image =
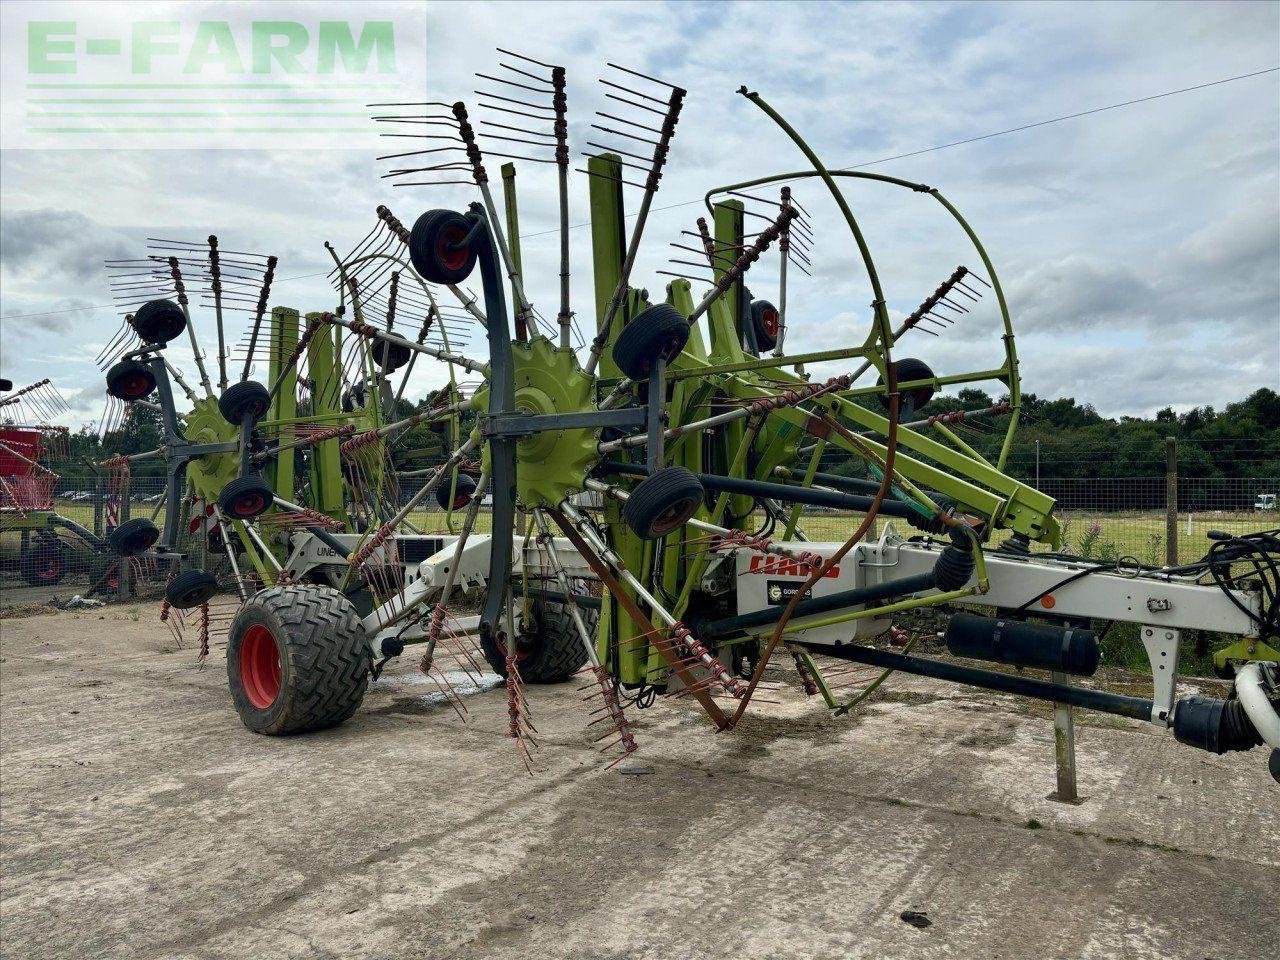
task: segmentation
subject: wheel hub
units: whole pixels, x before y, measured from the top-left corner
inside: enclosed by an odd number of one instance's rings
[[[583,489],[585,479],[598,460],[598,431],[591,429],[563,429],[531,433],[517,441],[516,495],[521,507],[556,506],[568,496]],[[595,411],[594,378],[583,372],[573,351],[556,347],[546,337],[536,336],[526,343],[512,343],[516,411],[530,415],[561,414]],[[479,412],[488,410],[488,387],[476,393],[473,405]]]
[[[258,709],[267,709],[273,704],[279,695],[281,687],[281,668],[278,646],[272,632],[264,626],[255,624],[246,631],[240,648],[239,664],[241,681],[250,702]]]

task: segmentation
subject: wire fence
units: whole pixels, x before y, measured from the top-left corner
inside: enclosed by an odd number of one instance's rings
[[[1182,563],[1202,557],[1208,549],[1210,530],[1239,534],[1280,526],[1280,478],[1179,478],[1173,486],[1165,475],[1121,478],[1042,478],[1038,488],[1057,502],[1055,513],[1064,527],[1064,550],[1104,560],[1132,557],[1144,563],[1161,564],[1175,556]],[[62,476],[57,483],[51,512],[0,513],[0,591],[8,602],[18,602],[17,591],[28,590],[35,601],[67,596],[96,585],[114,558],[102,542],[117,523],[129,517],[153,517],[158,526],[164,525],[164,478],[133,478],[129,500],[125,504],[109,499],[105,477]],[[852,534],[863,515],[807,508],[799,526],[805,538],[816,541],[844,541]],[[108,598],[157,595],[169,570],[144,564],[141,570],[126,571],[128,581],[122,594],[113,575],[97,592]],[[429,495],[410,519],[425,532],[449,532],[449,519]],[[89,540],[56,523],[60,517],[94,535]],[[50,564],[51,550],[61,551],[62,565],[56,572]],[[487,510],[482,510],[476,532],[489,530]],[[417,489],[405,486],[399,494],[405,503]],[[1171,519],[1176,553],[1168,548]],[[997,545],[1007,534],[998,531],[993,539]]]

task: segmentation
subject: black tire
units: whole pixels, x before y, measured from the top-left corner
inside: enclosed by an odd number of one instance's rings
[[[173,607],[180,610],[191,609],[209,601],[217,591],[217,582],[213,575],[201,569],[192,569],[179,572],[167,585],[165,591],[165,600]]]
[[[411,262],[418,273],[428,281],[443,284],[457,284],[465,281],[474,269],[478,253],[473,242],[463,243],[469,235],[474,224],[471,219],[456,211],[445,209],[435,209],[423,213],[416,221],[411,232],[409,246]]]
[[[186,318],[180,306],[171,300],[159,299],[145,303],[134,314],[132,324],[140,338],[148,345],[164,344],[178,336],[186,329]]]
[[[633,490],[623,509],[623,517],[628,526],[642,539],[659,539],[675,531],[687,521],[704,501],[706,494],[701,483],[693,473],[682,466],[663,468],[641,481]]]
[[[219,410],[228,422],[238,426],[248,417],[256,421],[266,413],[270,405],[270,393],[266,387],[254,381],[244,381],[230,386],[221,396],[218,402]]]
[[[918,380],[935,378],[935,374],[929,366],[921,360],[914,358],[905,358],[898,361],[893,361],[898,383],[905,383]],[[922,409],[932,398],[935,391],[931,385],[925,385],[901,393],[901,405],[900,416]],[[889,400],[882,394],[878,397],[881,404],[887,408]],[[877,383],[883,384],[884,380],[882,376]]]
[[[615,341],[611,354],[615,363],[628,378],[637,381],[645,381],[653,364],[660,356],[669,362],[679,355],[687,342],[690,332],[688,321],[673,305],[662,303],[647,308],[627,323]]]
[[[374,362],[386,373],[394,372],[407,364],[411,356],[412,351],[406,344],[383,341],[375,341],[371,346]]]
[[[36,543],[20,556],[19,561],[20,572],[24,580],[33,586],[51,586],[61,582],[68,572],[68,558],[60,543],[43,540]]]
[[[132,556],[149,550],[159,539],[160,531],[148,518],[135,518],[126,521],[115,528],[107,535],[107,543],[115,553],[121,556]]]
[[[553,601],[536,600],[532,604],[533,629],[518,636],[516,644],[517,667],[523,682],[541,684],[563,682],[578,672],[587,663],[587,655],[577,631],[567,604]],[[506,678],[506,649],[495,637],[481,635],[481,648],[492,669],[501,677]],[[578,609],[589,633],[594,635],[600,611],[580,605]],[[575,588],[575,593],[586,595],[585,588]]]
[[[762,352],[773,349],[777,344],[780,322],[780,316],[775,306],[769,301],[761,299],[752,302],[750,306],[751,321],[757,345]]]
[[[138,361],[125,360],[113,365],[106,374],[107,392],[112,396],[127,402],[145,398],[153,392],[156,386],[156,377],[148,366]]]
[[[453,509],[459,509],[468,505],[476,489],[476,483],[468,474],[458,473],[457,478],[456,491],[452,506]],[[442,509],[449,509],[449,495],[452,484],[446,480],[437,487],[435,493],[437,501]]]
[[[228,639],[227,662],[229,687],[236,710],[245,726],[257,733],[276,736],[320,730],[341,724],[359,708],[368,686],[369,656],[365,631],[352,603],[333,587],[299,584],[269,588],[254,595],[241,609],[232,624]]]
[[[221,511],[230,519],[241,520],[251,519],[267,511],[273,504],[274,491],[259,472],[231,480],[219,494],[218,504]]]

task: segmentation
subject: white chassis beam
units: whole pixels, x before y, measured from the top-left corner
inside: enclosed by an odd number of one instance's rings
[[[1178,666],[1178,643],[1181,630],[1204,630],[1251,637],[1256,632],[1253,621],[1232,599],[1257,615],[1261,600],[1256,592],[1232,591],[1230,596],[1215,585],[1197,584],[1189,577],[1147,572],[1137,576],[1098,570],[1055,590],[1064,579],[1093,565],[1088,563],[990,553],[985,554],[989,591],[963,599],[965,604],[1012,610],[1045,593],[1028,611],[1035,614],[1096,618],[1138,624],[1151,664],[1155,688],[1153,722],[1166,724],[1171,721]],[[454,536],[398,537],[401,556],[434,551],[420,561],[406,563],[404,591],[363,618],[375,654],[380,652],[382,638],[398,635],[406,641],[420,638],[421,628],[402,624],[410,614],[437,600],[454,557]],[[813,587],[815,597],[931,572],[943,548],[942,544],[904,541],[888,523],[878,541],[858,544],[831,574]],[[785,559],[740,548],[725,551],[724,559],[710,568],[704,587],[717,582],[736,592],[736,611],[740,614],[786,604],[808,573]],[[286,568],[293,578],[322,571],[335,584],[343,582],[349,569],[346,560],[311,535],[301,531],[292,538],[294,549]],[[888,618],[870,618],[817,627],[793,635],[809,644],[832,645],[881,634],[889,626]],[[485,586],[488,568],[490,536],[472,535],[463,551],[456,583],[464,591]],[[593,573],[568,539],[556,538],[555,547],[571,577],[593,578]],[[513,572],[541,567],[535,542],[516,537]],[[803,542],[792,546],[829,558],[843,545],[839,543]],[[353,550],[362,537],[338,533],[337,539]],[[475,631],[479,618],[467,617],[460,622],[465,632]],[[833,616],[832,612],[807,618],[812,622]],[[723,576],[736,568],[737,577]]]

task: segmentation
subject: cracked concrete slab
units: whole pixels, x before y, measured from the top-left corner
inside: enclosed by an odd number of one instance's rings
[[[201,667],[145,606],[0,620],[0,833],[4,842],[0,940],[5,958],[390,958],[1119,957],[1254,958],[1280,955],[1280,797],[1257,754],[1216,757],[1190,750],[1148,727],[1123,721],[1079,725],[1080,806],[1055,804],[1052,724],[1017,700],[900,676],[854,717],[832,719],[780,670],[774,698],[733,733],[715,734],[685,699],[634,712],[646,776],[604,770],[586,731],[587,710],[575,683],[531,689],[529,697],[543,741],[538,775],[528,776],[506,737],[506,696],[484,685],[467,693],[465,724],[405,663],[392,666],[348,724],[320,734],[273,740],[248,733],[231,708],[220,649]],[[920,927],[903,921],[903,910],[925,915]]]

